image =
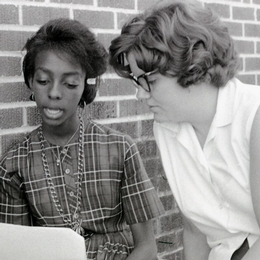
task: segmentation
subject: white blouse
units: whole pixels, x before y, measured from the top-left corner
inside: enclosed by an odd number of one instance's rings
[[[172,191],[182,213],[196,225],[207,237],[208,244],[212,248],[208,260],[214,260],[218,259],[229,260],[234,251],[241,246],[247,236],[250,247],[259,238],[260,232],[255,216],[252,203],[249,179],[249,150],[250,134],[254,117],[260,103],[260,87],[241,83],[238,79],[234,79],[225,86],[219,89],[217,109],[203,149],[201,147],[191,124],[187,123],[174,124],[170,122],[166,123],[154,123],[154,132],[156,141],[160,150],[163,166]]]

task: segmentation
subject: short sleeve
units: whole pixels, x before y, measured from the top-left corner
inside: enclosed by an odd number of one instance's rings
[[[126,137],[125,153],[124,172],[124,177],[122,181],[122,197],[123,207],[127,224],[133,224],[147,221],[147,220],[158,217],[164,213],[164,210],[159,198],[147,174],[143,164],[138,150],[135,143],[132,142],[131,138]]]
[[[1,161],[0,166],[0,223],[6,223],[24,225],[30,225],[30,219],[29,208],[23,188],[23,182],[21,176],[19,176],[18,167],[14,166],[18,163],[14,162],[19,159],[15,155],[10,157],[8,156],[4,157]]]

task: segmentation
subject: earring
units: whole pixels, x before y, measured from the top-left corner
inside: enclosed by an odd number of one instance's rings
[[[36,121],[36,124],[41,124],[42,122],[42,117],[40,112],[37,107],[36,119],[35,117]]]
[[[32,92],[29,98],[31,101],[35,101],[35,97],[34,92]]]
[[[81,98],[78,105],[82,108],[84,108],[85,104],[85,102],[83,98]]]

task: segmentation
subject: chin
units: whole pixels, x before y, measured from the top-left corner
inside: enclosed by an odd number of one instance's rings
[[[162,116],[154,114],[154,121],[159,122],[157,123],[162,123],[170,121],[168,119]]]

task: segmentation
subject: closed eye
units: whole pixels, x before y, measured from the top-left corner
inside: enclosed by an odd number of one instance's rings
[[[72,89],[77,87],[79,85],[77,84],[70,84],[66,83],[67,87]]]
[[[148,83],[150,85],[152,85],[156,83],[156,79],[152,79],[154,80],[149,80]]]
[[[48,81],[46,80],[37,80],[37,83],[41,85],[47,85],[48,83]]]

